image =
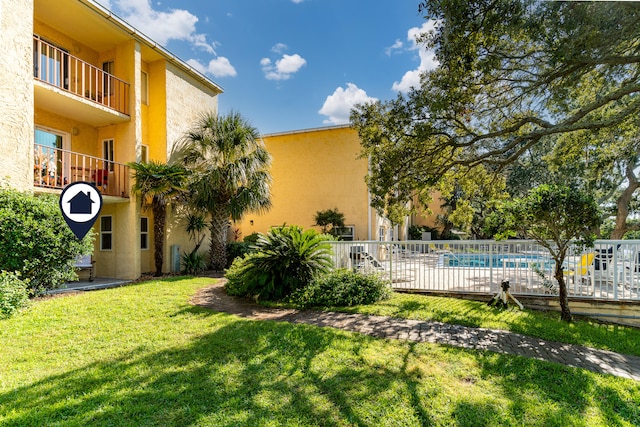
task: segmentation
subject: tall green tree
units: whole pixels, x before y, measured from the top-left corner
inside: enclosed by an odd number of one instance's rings
[[[561,320],[571,321],[571,313],[568,301],[568,295],[563,267],[570,245],[576,244],[592,248],[596,236],[595,232],[600,225],[602,220],[598,205],[592,197],[584,192],[567,186],[549,185],[544,184],[533,189],[525,196],[505,202],[497,212],[493,214],[487,222],[497,233],[498,238],[524,236],[532,239],[548,250],[555,263],[553,274],[558,283]]]
[[[368,181],[374,203],[380,210],[403,204],[449,176],[463,176],[471,169],[481,166],[493,173],[499,173],[533,147],[546,139],[575,132],[614,128],[640,112],[640,25],[640,3],[630,2],[548,2],[533,0],[481,0],[470,2],[455,0],[428,0],[420,3],[419,10],[434,22],[434,29],[420,38],[425,47],[434,50],[439,66],[423,74],[420,87],[391,101],[361,105],[352,112],[351,121],[361,137],[364,156],[371,158],[372,170]]]
[[[189,200],[195,207],[206,210],[210,216],[209,228],[211,236],[210,257],[212,268],[216,270],[224,270],[227,261],[226,248],[228,224],[230,220],[239,220],[244,214],[252,212],[259,213],[271,207],[270,186],[271,182],[270,167],[271,157],[264,146],[257,130],[237,112],[232,112],[226,115],[218,115],[214,113],[204,113],[195,123],[176,147],[175,157],[191,172]]]
[[[143,206],[150,206],[153,216],[155,276],[162,276],[162,268],[164,261],[164,250],[166,223],[167,206],[181,197],[186,189],[187,179],[187,172],[182,166],[154,161],[148,162],[133,162],[129,164],[133,171],[135,181],[131,191],[140,196]]]

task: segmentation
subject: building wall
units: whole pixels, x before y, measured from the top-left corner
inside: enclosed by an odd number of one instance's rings
[[[345,215],[345,225],[355,225],[355,239],[377,238],[376,222],[375,215],[369,207],[367,187],[364,180],[368,169],[367,159],[358,158],[360,150],[359,140],[356,131],[348,127],[342,126],[330,128],[315,129],[279,134],[267,135],[263,138],[266,147],[273,157],[271,173],[273,178],[272,193],[272,210],[263,214],[249,214],[240,222],[232,226],[240,230],[242,238],[254,232],[267,232],[270,227],[284,224],[301,226],[306,229],[313,227],[315,214],[319,211],[336,208]]]
[[[34,187],[34,129],[38,127],[62,134],[72,152],[103,158],[102,140],[114,139],[114,161],[124,164],[141,159],[142,145],[148,146],[150,159],[165,161],[172,145],[203,111],[217,112],[217,95],[222,91],[203,76],[189,71],[188,65],[179,63],[165,51],[142,37],[117,17],[109,16],[94,3],[83,0],[61,0],[55,4],[44,0],[0,0],[0,45],[4,51],[0,61],[0,145],[5,155],[0,156],[0,180],[19,190],[54,193],[61,190]],[[129,118],[115,113],[113,123],[105,124],[105,110],[99,113],[94,110],[106,108],[93,103],[102,87],[100,81],[88,88],[89,94],[74,95],[59,88],[50,87],[45,83],[34,84],[33,43],[34,34],[66,50],[72,55],[101,69],[104,62],[114,61],[114,75],[130,84],[129,105]],[[141,203],[132,193],[130,199],[106,196],[100,216],[111,216],[113,221],[113,250],[100,250],[100,219],[94,227],[96,275],[129,279],[138,278],[141,272],[153,270],[153,217],[149,211],[141,212]],[[169,272],[169,247],[178,243],[184,253],[193,247],[177,214],[169,213],[164,270]],[[149,217],[149,250],[140,250],[140,214]],[[141,104],[143,70],[149,74],[149,105]],[[79,79],[72,66],[68,76],[70,84]]]
[[[166,155],[169,156],[174,145],[194,123],[201,114],[210,112],[216,115],[218,110],[218,100],[213,91],[195,80],[182,70],[171,64],[167,64],[166,71],[166,94],[165,98],[166,106]]]
[[[0,184],[3,180],[10,186],[23,191],[33,191],[33,162],[34,106],[32,40],[33,30],[33,0],[0,0],[0,46],[3,52],[0,56],[0,115],[2,122],[0,129],[0,148],[4,154],[0,158]]]

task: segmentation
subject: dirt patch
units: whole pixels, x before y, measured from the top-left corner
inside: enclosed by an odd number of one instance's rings
[[[200,289],[192,298],[190,302],[194,305],[215,311],[228,313],[251,319],[260,320],[286,320],[299,313],[299,311],[294,309],[284,309],[263,307],[249,299],[231,296],[227,295],[223,288],[225,280],[220,280],[216,284]]]

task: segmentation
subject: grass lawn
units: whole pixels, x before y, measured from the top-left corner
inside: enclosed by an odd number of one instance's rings
[[[430,425],[491,426],[532,425],[581,426],[640,425],[640,383],[526,358],[433,345],[384,340],[327,328],[244,319],[191,306],[188,302],[196,290],[214,279],[176,278],[40,301],[13,318],[0,321],[0,424],[4,426],[148,426],[245,426],[426,426]]]

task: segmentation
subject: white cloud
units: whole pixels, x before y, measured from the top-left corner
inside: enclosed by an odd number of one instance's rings
[[[325,124],[344,124],[349,123],[349,118],[352,108],[357,104],[376,102],[377,98],[369,97],[364,90],[359,88],[354,83],[347,83],[346,88],[338,87],[333,94],[327,97],[319,113],[329,117],[322,122]]]
[[[273,63],[269,58],[264,58],[259,62],[266,77],[269,80],[287,80],[302,67],[306,64],[306,60],[297,54],[291,55],[284,54],[281,58],[277,60]]]
[[[424,33],[434,29],[436,21],[430,19],[420,27],[414,27],[408,30],[408,39],[412,44],[409,50],[413,51],[417,50],[420,59],[420,63],[417,69],[406,72],[399,82],[393,82],[392,89],[399,92],[408,92],[411,88],[420,86],[420,76],[423,72],[437,68],[438,62],[433,51],[428,51],[423,45],[419,45],[416,41],[417,37]]]
[[[305,0],[292,0],[293,3],[298,4],[303,2]]]
[[[403,47],[404,45],[402,41],[398,39],[397,39],[393,45],[385,49],[385,53],[388,57],[389,56],[393,53],[400,51]]]
[[[279,54],[287,50],[288,48],[288,46],[286,44],[282,43],[278,43],[272,47],[271,50],[273,52]]]
[[[166,45],[171,40],[181,40],[189,42],[194,46],[203,49],[211,54],[215,54],[215,43],[211,44],[207,42],[206,35],[197,33],[195,26],[198,21],[198,17],[183,9],[170,9],[167,11],[162,11],[154,10],[148,0],[114,0],[119,12],[123,14],[123,18],[128,22],[155,41],[162,45]],[[100,0],[105,4],[109,4],[111,0]]]
[[[112,6],[110,0],[96,0],[97,3],[101,5],[110,10],[112,10]]]
[[[218,57],[211,60],[207,66],[203,65],[202,63],[195,59],[191,59],[186,62],[198,71],[204,74],[208,74],[212,75],[217,78],[224,77],[234,77],[238,74],[235,69],[227,58],[223,57]]]

